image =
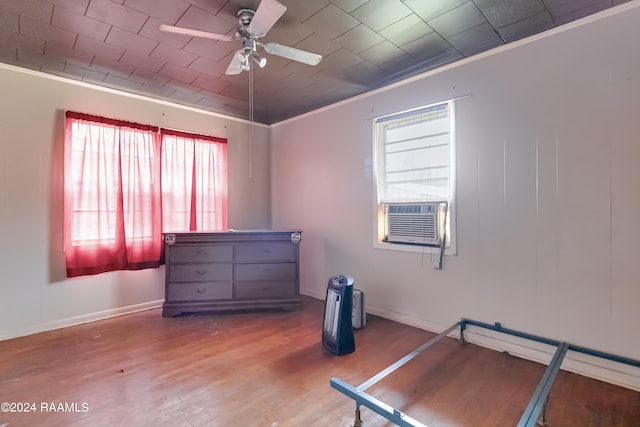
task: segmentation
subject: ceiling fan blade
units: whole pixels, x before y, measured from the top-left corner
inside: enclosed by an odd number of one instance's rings
[[[219,34],[192,29],[180,27],[172,26],[164,24],[160,24],[159,29],[161,31],[179,34],[196,37],[206,38],[221,41],[230,41],[237,40],[236,38],[228,35]]]
[[[286,11],[286,7],[277,1],[275,0],[262,0],[257,9],[254,16],[249,24],[248,31],[257,37],[261,37],[265,35],[278,20]]]
[[[240,49],[234,54],[228,67],[225,73],[227,75],[235,75],[240,74],[243,70],[243,62],[241,56],[243,49]]]
[[[263,45],[266,52],[310,65],[317,65],[321,61],[322,57],[321,55],[309,52],[288,46],[281,45],[277,43],[270,42]]]

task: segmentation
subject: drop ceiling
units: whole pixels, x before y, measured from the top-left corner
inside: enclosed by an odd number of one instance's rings
[[[323,58],[318,66],[306,65],[268,54],[266,68],[253,70],[254,120],[270,124],[340,101],[414,75],[553,28],[617,5],[627,0],[280,0],[287,8],[286,12],[261,41],[278,43],[321,54]],[[228,77],[225,71],[240,42],[224,42],[160,32],[158,26],[162,23],[224,34],[234,34],[237,24],[237,10],[245,8],[256,10],[260,0],[0,0],[0,62],[241,118],[249,117],[249,72]]]

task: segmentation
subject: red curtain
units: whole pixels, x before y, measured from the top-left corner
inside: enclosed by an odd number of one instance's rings
[[[227,210],[228,193],[227,186],[227,143],[226,139],[166,129],[162,129],[162,186],[163,230],[167,232],[175,231],[218,230],[226,230],[228,225]]]
[[[162,244],[162,223],[160,189],[160,143],[158,129],[154,127],[70,112],[66,112],[64,205],[65,251],[68,277],[93,274],[115,270],[157,267],[160,263]]]

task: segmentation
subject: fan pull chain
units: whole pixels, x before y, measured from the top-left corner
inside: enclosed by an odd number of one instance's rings
[[[253,87],[253,67],[249,60],[249,120],[250,124],[249,147],[249,178],[252,178],[252,151],[254,119],[254,110]]]

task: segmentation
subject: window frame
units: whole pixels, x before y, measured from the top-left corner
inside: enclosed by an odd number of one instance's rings
[[[373,248],[399,251],[432,254],[440,254],[441,250],[440,246],[394,242],[384,241],[386,221],[385,214],[385,202],[381,202],[380,181],[384,181],[380,176],[380,166],[385,160],[380,158],[383,151],[381,147],[384,143],[381,139],[380,125],[398,119],[421,114],[440,105],[447,104],[449,109],[449,198],[447,202],[445,255],[456,255],[457,251],[456,208],[457,168],[456,119],[455,100],[451,99],[375,118],[372,122],[373,144],[373,229]],[[431,199],[414,203],[416,204],[433,202]]]

